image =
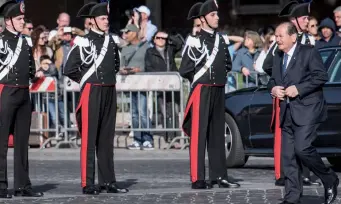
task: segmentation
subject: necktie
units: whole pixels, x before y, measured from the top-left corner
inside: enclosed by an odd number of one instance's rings
[[[283,59],[282,70],[282,74],[284,74],[286,70],[287,66],[288,56],[288,54],[284,53]]]

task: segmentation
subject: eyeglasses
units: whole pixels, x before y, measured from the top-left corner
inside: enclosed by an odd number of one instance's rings
[[[161,37],[157,37],[159,36],[155,37],[155,39],[160,40],[167,40],[167,38]]]

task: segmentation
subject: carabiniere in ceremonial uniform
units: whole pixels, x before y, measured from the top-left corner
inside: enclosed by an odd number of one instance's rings
[[[33,192],[29,176],[28,153],[28,145],[30,131],[31,117],[31,105],[29,93],[29,80],[34,78],[35,74],[35,70],[34,61],[32,55],[32,43],[30,37],[24,37],[19,33],[23,30],[24,20],[24,2],[17,3],[15,0],[4,3],[0,8],[0,14],[5,17],[6,29],[0,35],[0,198],[10,198],[13,196],[8,193],[7,162],[8,140],[10,133],[14,136],[14,196],[37,197],[43,196],[43,193],[37,193]]]
[[[228,41],[227,37],[216,32],[216,28],[211,26],[207,18],[213,19],[212,14],[217,16],[218,6],[216,1],[209,0],[201,5],[199,14],[198,16],[190,14],[189,16],[200,17],[203,25],[201,30],[196,37],[188,36],[183,54],[181,65],[179,71],[181,76],[188,79],[191,83],[191,90],[184,117],[183,130],[190,138],[190,166],[192,189],[202,189],[211,188],[213,184],[217,184],[221,187],[229,188],[234,187],[239,187],[239,184],[228,181],[226,166],[225,141],[224,104],[225,84],[227,80],[227,74],[231,69],[232,64],[227,45]],[[205,157],[206,141],[209,161],[209,175],[211,182],[206,184],[205,177]]]
[[[83,6],[78,13],[78,17],[87,17],[92,19],[92,27],[88,34],[84,37],[75,37],[74,44],[69,54],[64,71],[64,75],[75,81],[80,83],[81,89],[81,95],[78,106],[76,110],[76,117],[79,131],[82,139],[81,150],[81,184],[84,194],[99,194],[103,188],[109,193],[125,193],[129,190],[119,188],[116,183],[113,160],[113,139],[115,132],[116,112],[117,104],[115,83],[116,85],[116,74],[119,70],[119,55],[117,43],[118,43],[118,36],[107,34],[109,25],[107,3],[103,3],[90,3]],[[100,186],[94,185],[95,165],[95,152],[98,160],[98,176]]]

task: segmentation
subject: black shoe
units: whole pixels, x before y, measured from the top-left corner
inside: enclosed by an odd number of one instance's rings
[[[314,182],[312,181],[308,178],[303,178],[303,185],[306,186],[321,186],[321,183],[316,181]]]
[[[192,183],[192,189],[209,189],[213,187],[205,182],[207,181],[199,180],[197,181]]]
[[[12,195],[9,194],[7,189],[0,189],[0,198],[8,199],[12,198]]]
[[[31,187],[28,187],[24,188],[20,188],[15,190],[14,192],[14,196],[29,197],[43,197],[44,194],[41,192],[34,192],[32,188]]]
[[[284,178],[280,178],[276,180],[275,183],[276,186],[285,186],[285,182]]]
[[[82,191],[84,193],[82,194],[94,195],[98,195],[100,192],[101,191],[99,187],[95,185],[90,185],[83,187]]]
[[[339,184],[339,180],[337,177],[336,180],[332,186],[327,188],[325,188],[325,204],[329,204],[333,203],[334,199],[335,200],[337,196],[337,188]]]
[[[218,184],[219,188],[239,188],[240,186],[240,184],[232,182],[227,179],[223,179],[220,177],[215,181],[211,181],[211,185],[214,186],[212,185]]]
[[[129,190],[125,188],[120,188],[115,182],[111,182],[113,183],[104,184],[104,190],[108,191],[106,192],[109,193],[128,193],[129,191]]]

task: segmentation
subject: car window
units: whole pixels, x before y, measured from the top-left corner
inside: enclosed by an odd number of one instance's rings
[[[341,52],[338,52],[335,58],[328,71],[329,81],[330,82],[332,83],[341,82]]]
[[[327,63],[326,62],[329,57],[334,51],[335,50],[323,50],[325,51],[320,51],[320,54],[322,58],[323,62],[323,63]]]

